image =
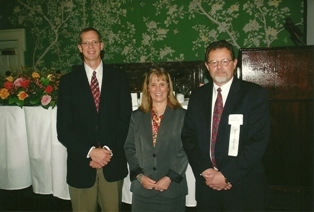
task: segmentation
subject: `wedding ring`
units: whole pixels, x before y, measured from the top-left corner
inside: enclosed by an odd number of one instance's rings
[[[163,190],[160,190],[161,193]]]

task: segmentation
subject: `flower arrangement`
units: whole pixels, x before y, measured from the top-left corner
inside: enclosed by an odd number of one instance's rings
[[[24,106],[41,106],[47,110],[50,106],[53,108],[57,105],[59,80],[61,76],[61,72],[53,69],[44,68],[40,71],[33,68],[21,67],[6,72],[5,75],[0,75],[0,105],[16,105],[22,108]]]

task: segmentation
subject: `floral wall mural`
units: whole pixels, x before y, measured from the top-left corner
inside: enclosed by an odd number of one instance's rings
[[[109,63],[155,62],[162,61],[192,61],[203,60],[204,50],[207,45],[214,40],[225,39],[232,43],[236,48],[257,47],[291,46],[295,45],[289,38],[289,34],[283,27],[285,18],[290,17],[303,32],[304,28],[303,12],[304,6],[304,1],[269,0],[226,1],[222,0],[192,0],[188,1],[172,0],[158,0],[154,1],[140,0],[10,0],[0,0],[1,5],[0,29],[21,28],[26,28],[27,50],[25,57],[26,65],[36,68],[45,67],[51,67],[64,71],[70,71],[70,66],[81,63],[77,48],[78,35],[81,29],[88,26],[93,26],[101,32],[105,46],[105,53],[104,60]]]

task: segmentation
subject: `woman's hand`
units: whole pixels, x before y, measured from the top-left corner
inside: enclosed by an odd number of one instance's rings
[[[144,175],[143,176],[141,180],[141,183],[144,188],[147,189],[151,190],[151,189],[155,188],[156,184],[156,181],[155,181],[148,177]]]
[[[155,188],[155,190],[162,192],[167,190],[169,187],[171,183],[171,181],[169,177],[167,176],[166,176],[162,178],[156,183]]]

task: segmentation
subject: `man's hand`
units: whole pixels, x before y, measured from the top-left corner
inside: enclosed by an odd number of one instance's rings
[[[215,190],[219,190],[217,191],[223,190],[227,190],[231,189],[232,185],[230,183],[226,183],[226,181],[224,175],[220,172],[219,171],[212,168],[208,168],[210,169],[206,169],[203,173],[202,171],[202,175],[205,179],[205,181],[206,185]]]
[[[100,165],[100,168],[106,166],[110,161],[112,156],[111,155],[111,151],[107,150],[108,149],[98,148],[93,148],[90,153],[90,157],[92,160],[90,164],[91,167],[95,168],[99,168]]]
[[[92,160],[91,160],[89,165],[93,168],[98,169],[102,168],[102,166],[94,161]]]

